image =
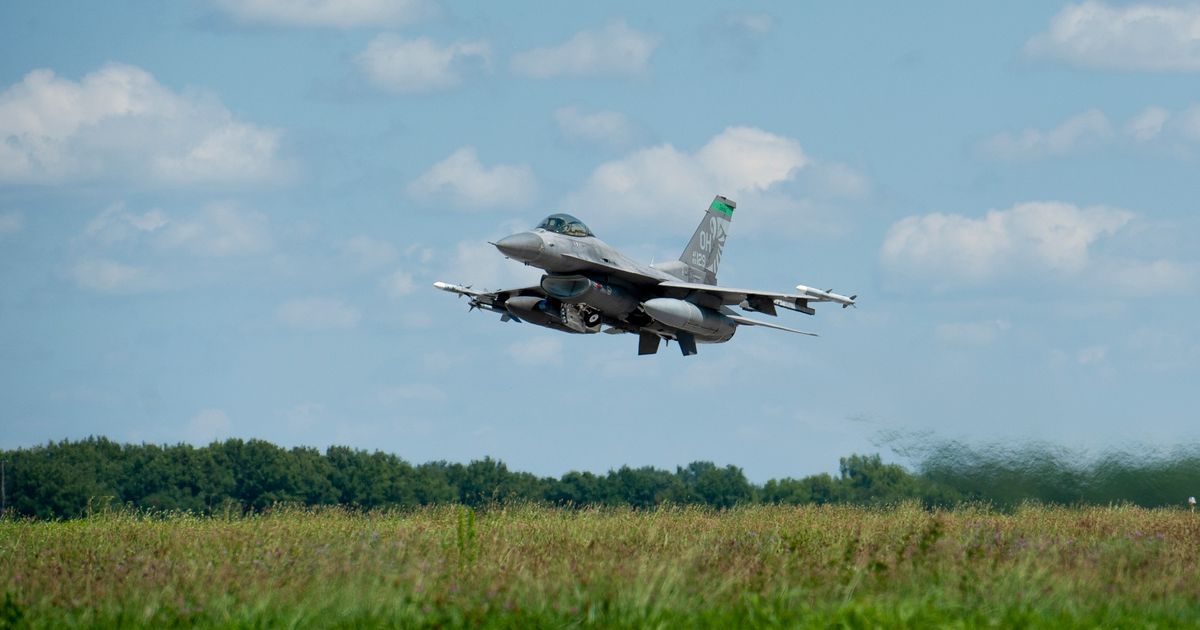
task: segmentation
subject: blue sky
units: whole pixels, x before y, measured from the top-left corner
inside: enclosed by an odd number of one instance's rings
[[[1200,198],[1200,4],[864,3],[436,3],[430,0],[199,0],[194,2],[6,3],[0,11],[0,444],[7,448],[91,435],[159,443],[257,437],[283,444],[383,449],[414,461],[495,457],[537,474],[710,460],[742,466],[753,481],[836,469],[838,456],[888,449],[884,435],[929,436],[973,442],[1043,440],[1095,451],[1141,445],[1167,448],[1196,439]],[[603,240],[646,262],[676,258],[715,193],[739,202],[720,275],[723,284],[785,291],[800,283],[860,296],[858,309],[819,308],[815,317],[783,313],[780,323],[818,332],[819,339],[744,327],[728,344],[638,358],[632,336],[571,336],[466,310],[466,303],[431,288],[435,280],[499,289],[538,277],[485,244],[562,210],[583,218]]]

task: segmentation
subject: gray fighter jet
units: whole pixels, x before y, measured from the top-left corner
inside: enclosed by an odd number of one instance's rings
[[[744,317],[729,307],[737,304],[742,310],[776,317],[778,308],[814,315],[811,302],[834,302],[846,307],[855,304],[856,295],[848,297],[799,285],[796,294],[757,291],[718,286],[716,274],[736,202],[717,195],[680,259],[646,266],[630,259],[599,239],[579,220],[567,214],[552,214],[532,230],[511,235],[493,244],[508,258],[546,271],[539,285],[498,291],[478,291],[462,286],[437,282],[434,287],[470,298],[470,308],[500,313],[503,321],[526,322],[570,333],[629,333],[639,335],[638,355],[656,354],[661,341],[675,339],[685,356],[697,354],[697,343],[722,343],[731,339],[739,325],[760,326],[808,335],[814,334]]]

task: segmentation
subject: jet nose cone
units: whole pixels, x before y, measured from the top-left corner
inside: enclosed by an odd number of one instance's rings
[[[543,251],[544,244],[540,236],[532,232],[523,232],[500,239],[495,245],[505,256],[518,261],[527,262],[537,259]]]

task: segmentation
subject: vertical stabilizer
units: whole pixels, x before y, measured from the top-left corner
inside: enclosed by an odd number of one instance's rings
[[[736,207],[736,203],[718,194],[712,203],[680,259],[689,267],[689,282],[717,284],[717,272],[733,211]]]

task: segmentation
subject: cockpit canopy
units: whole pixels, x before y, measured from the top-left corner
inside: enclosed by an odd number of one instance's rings
[[[558,213],[549,216],[536,226],[536,229],[541,229],[570,236],[583,237],[593,236],[592,232],[586,225],[576,218],[568,214]]]

